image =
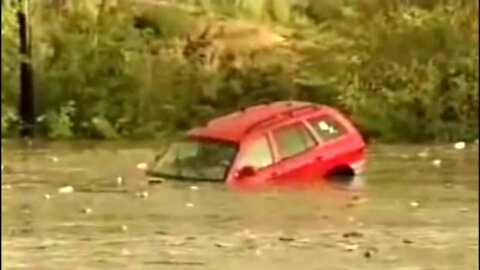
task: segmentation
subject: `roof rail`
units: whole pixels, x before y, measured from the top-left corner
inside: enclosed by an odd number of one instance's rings
[[[288,110],[289,111],[282,112],[282,114],[286,114],[290,116],[293,116],[294,112],[295,113],[306,111],[311,111],[315,110],[319,108],[319,106],[315,104],[307,104],[302,106],[301,106]]]
[[[248,134],[263,124],[264,124],[279,117],[279,115],[273,115],[261,120],[253,124],[245,130],[244,135]]]
[[[248,110],[249,107],[257,106],[262,105],[267,105],[273,102],[269,100],[264,99],[266,100],[261,100],[257,102],[253,103],[252,103],[248,105],[241,106],[239,110],[238,109],[229,113],[242,113]],[[213,122],[214,122],[218,119],[214,119],[209,121],[208,121],[203,125],[207,126]]]
[[[293,117],[295,112],[296,113],[306,111],[312,111],[321,108],[317,105],[313,104],[308,104],[298,107],[294,108],[266,118],[259,121],[253,124],[245,130],[244,134],[248,134],[254,130],[267,123],[271,121],[279,119],[282,116]]]

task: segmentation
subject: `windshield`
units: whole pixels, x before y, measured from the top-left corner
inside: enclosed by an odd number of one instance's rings
[[[221,141],[203,140],[190,138],[172,144],[167,151],[154,165],[150,173],[154,175],[177,178],[197,180],[202,180],[221,181],[225,180],[228,171],[234,159],[237,148],[235,144]]]

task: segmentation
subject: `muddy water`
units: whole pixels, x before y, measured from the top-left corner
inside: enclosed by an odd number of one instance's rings
[[[136,164],[151,160],[155,153],[149,148],[155,144],[106,144],[90,143],[60,144],[34,144],[28,147],[16,142],[2,142],[2,269],[103,269],[273,269],[277,270],[288,269],[401,269],[405,270],[478,269],[478,146],[473,144],[460,151],[450,146],[403,146],[377,145],[371,146],[368,165],[363,177],[365,183],[363,190],[355,192],[335,189],[302,191],[274,191],[251,194],[231,192],[216,184],[168,183],[155,186],[148,186]],[[73,193],[59,193],[58,189],[67,186],[73,187]]]

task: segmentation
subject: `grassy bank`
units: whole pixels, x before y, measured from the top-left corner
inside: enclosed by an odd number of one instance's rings
[[[145,138],[161,132],[183,130],[218,115],[259,100],[302,99],[336,106],[349,114],[368,135],[379,140],[400,142],[470,140],[478,137],[478,5],[475,1],[407,0],[384,1],[378,0],[303,0],[254,0],[150,1],[134,2],[123,0],[112,1],[70,0],[61,5],[59,1],[46,1],[31,6],[31,19],[33,26],[33,61],[39,134],[55,139],[78,138]],[[18,89],[18,63],[15,6],[2,9],[2,137],[14,135],[20,124],[16,112]]]

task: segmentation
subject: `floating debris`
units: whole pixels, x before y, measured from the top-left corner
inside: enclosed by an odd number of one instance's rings
[[[127,232],[128,230],[128,226],[127,225],[123,225],[122,224],[121,229],[123,232]]]
[[[364,257],[367,258],[371,258],[374,254],[378,253],[378,249],[373,247],[374,248],[367,248],[367,249],[364,253]]]
[[[13,187],[9,184],[5,184],[7,185],[2,185],[2,190],[11,190],[12,188]]]
[[[286,236],[283,236],[279,237],[279,240],[285,242],[290,242],[295,241],[295,238]]]
[[[194,207],[194,204],[192,203],[186,203],[186,206],[192,208],[190,207]]]
[[[360,247],[356,244],[349,244],[341,243],[340,245],[343,250],[348,251],[350,252],[358,249]]]
[[[399,260],[399,257],[394,255],[391,255],[387,256],[384,260],[384,261],[389,262],[394,262]]]
[[[312,239],[306,238],[301,238],[303,239],[299,239],[295,240],[296,243],[303,244],[314,244],[314,241],[310,240]]]
[[[418,208],[420,204],[418,202],[414,201],[412,201],[411,203],[410,201],[410,206],[416,208],[417,206]]]
[[[2,173],[4,169],[4,165],[2,164],[1,164],[1,169]]]
[[[89,214],[91,214],[93,210],[90,208],[82,208],[81,212],[88,215]]]
[[[465,142],[460,141],[460,142],[455,143],[454,146],[455,149],[460,150],[464,149],[466,146]]]
[[[118,176],[116,180],[117,181],[117,185],[119,186],[123,184],[123,177],[122,176]]]
[[[53,156],[49,158],[55,163],[57,163],[59,160],[57,157]]]
[[[188,265],[201,266],[206,264],[205,262],[183,261],[161,260],[163,261],[154,261],[144,262],[144,264],[150,264],[167,265]]]
[[[198,186],[190,186],[190,190],[198,190],[199,189]]]
[[[47,201],[48,200],[52,197],[48,194],[45,194],[44,197]]]
[[[148,176],[148,184],[161,184],[165,182],[165,180],[161,178],[157,177],[154,177]]]
[[[219,248],[228,248],[233,246],[233,245],[229,243],[228,243],[219,242],[215,243],[215,246]]]
[[[175,239],[171,241],[169,241],[168,245],[173,246],[182,246],[186,244],[186,242],[182,239]]]
[[[140,198],[147,199],[149,195],[148,191],[143,191],[141,192],[137,192],[135,195],[135,196]]]
[[[444,186],[446,189],[450,189],[454,188],[454,187],[453,183],[447,182],[449,183],[445,183]]]
[[[352,201],[349,202],[345,205],[350,208],[351,207],[363,204],[367,202],[368,202],[368,198],[364,197],[361,197],[357,195],[356,195],[352,197]]]
[[[355,218],[351,216],[350,216],[346,219],[350,222],[354,222],[355,220]]]
[[[402,243],[406,244],[410,244],[414,243],[412,240],[408,239],[403,239]]]
[[[429,153],[427,152],[420,152],[419,154],[418,152],[418,157],[423,158],[427,158],[429,155]]]
[[[249,231],[251,230],[245,229],[247,230],[243,230],[241,234],[247,238],[252,240],[257,238],[258,237],[254,234]]]
[[[459,211],[462,212],[467,212],[471,209],[464,207],[466,208],[460,208]]]
[[[358,232],[352,231],[353,232],[348,232],[343,234],[343,237],[346,238],[353,238],[351,237],[356,238],[362,237],[364,236],[363,234]]]
[[[429,150],[428,148],[423,150],[417,154],[419,156],[417,157],[424,158],[425,158],[429,156]]]
[[[72,193],[74,192],[74,188],[71,186],[64,186],[66,187],[59,188],[58,191],[60,193],[65,194]]]
[[[141,170],[146,170],[148,168],[148,164],[146,163],[140,163],[136,165],[137,168]]]
[[[442,163],[443,162],[439,159],[436,159],[432,161],[432,164],[436,167],[440,167]]]
[[[121,255],[123,256],[127,256],[131,255],[131,253],[128,249],[124,248],[123,250],[122,248]]]

